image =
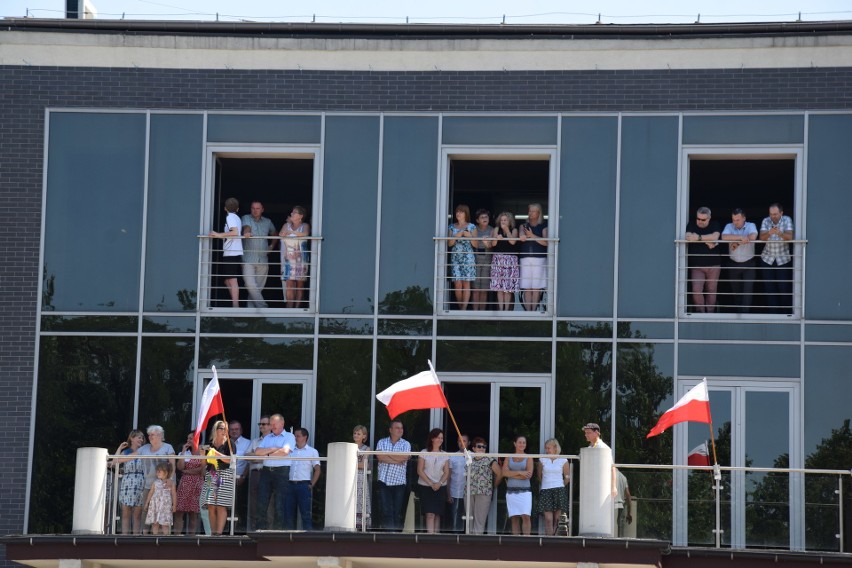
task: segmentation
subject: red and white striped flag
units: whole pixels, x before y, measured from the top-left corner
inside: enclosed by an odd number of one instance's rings
[[[198,415],[197,425],[194,436],[194,446],[198,446],[201,434],[205,430],[210,418],[218,414],[224,414],[224,407],[221,395],[216,368],[212,366],[213,378],[204,390]]]
[[[687,464],[690,466],[711,466],[708,446],[706,441],[691,450],[687,457]]]
[[[676,423],[692,421],[712,424],[706,378],[687,393],[670,409],[661,416],[658,422],[651,430],[646,438],[658,435]]]
[[[418,409],[447,408],[448,404],[438,379],[429,361],[430,370],[421,372],[411,377],[395,383],[377,395],[376,398],[386,406],[391,419],[406,411]]]

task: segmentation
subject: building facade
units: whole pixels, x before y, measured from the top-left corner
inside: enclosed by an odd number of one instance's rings
[[[176,447],[189,429],[205,383],[217,367],[228,414],[255,437],[260,414],[282,411],[290,424],[309,428],[315,447],[350,439],[353,425],[367,424],[373,444],[387,429],[387,416],[373,395],[433,362],[463,431],[487,439],[493,451],[510,452],[512,434],[525,434],[536,452],[554,435],[568,454],[584,445],[581,425],[595,421],[621,464],[686,464],[689,451],[710,437],[705,425],[691,425],[649,440],[644,437],[661,412],[702,378],[708,378],[719,462],[731,466],[848,469],[851,455],[848,369],[852,360],[852,305],[846,301],[850,236],[843,228],[852,198],[852,24],[527,27],[239,25],[10,20],[0,36],[0,184],[7,203],[1,408],[10,419],[1,530],[5,533],[69,533],[72,495],[43,489],[73,486],[74,451],[83,446],[116,447],[131,428],[160,423]],[[539,204],[548,229],[540,298],[524,308],[523,293],[511,294],[511,310],[500,312],[486,279],[472,283],[485,294],[466,309],[455,294],[449,225],[459,204],[492,214],[512,213],[519,226],[531,223],[529,204]],[[733,473],[726,478],[725,546],[839,551],[837,500],[797,474]],[[756,257],[750,294],[734,287],[724,246],[717,311],[701,313],[693,302],[684,234],[701,206],[724,228],[738,207],[757,228],[777,202],[794,225],[788,290],[778,299]],[[250,303],[242,279],[239,307],[232,306],[222,280],[221,240],[207,237],[225,224],[224,201],[238,198],[240,217],[259,201],[278,231],[303,206],[311,238],[295,239],[296,257],[278,256],[287,239],[273,238],[262,308]],[[713,542],[712,527],[698,516],[704,492],[689,478],[635,470],[632,485],[649,512],[636,521],[639,536],[697,545]],[[431,427],[450,427],[441,411],[405,414],[406,437],[418,447]],[[296,261],[305,273],[300,300],[288,304],[282,273]]]

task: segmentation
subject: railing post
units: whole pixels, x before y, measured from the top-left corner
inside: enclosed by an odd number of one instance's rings
[[[713,531],[715,534],[715,548],[721,548],[721,536],[722,532],[721,525],[721,472],[719,464],[714,464],[715,513],[715,530]]]
[[[611,449],[588,447],[580,449],[581,468],[580,491],[580,517],[579,536],[602,536],[609,537],[613,535],[613,502],[612,489],[613,464]]]
[[[336,442],[328,444],[326,495],[326,508],[325,531],[356,531],[355,520],[356,516],[358,448],[357,444],[346,442]],[[367,512],[362,510],[363,515]]]
[[[839,512],[839,552],[845,552],[844,529],[844,502],[843,479],[842,475],[838,477]]]
[[[77,450],[73,516],[72,525],[72,534],[104,534],[104,527],[107,457],[108,453],[106,448],[84,447]]]

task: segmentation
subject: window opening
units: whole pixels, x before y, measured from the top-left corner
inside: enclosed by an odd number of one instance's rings
[[[777,159],[750,158],[720,159],[716,156],[690,156],[687,224],[699,228],[699,232],[709,231],[708,225],[695,223],[697,218],[706,219],[707,213],[697,213],[702,206],[710,209],[711,224],[715,224],[721,238],[726,226],[732,222],[732,211],[741,209],[747,223],[753,223],[759,240],[762,221],[769,216],[770,204],[780,203],[784,216],[796,220],[796,165],[795,158],[784,156]],[[740,262],[747,255],[742,255],[735,260],[730,253],[738,247],[721,241],[715,248],[717,270],[712,270],[713,262],[700,253],[706,245],[696,244],[687,246],[686,296],[685,313],[766,313],[792,314],[793,306],[794,270],[802,259],[794,253],[798,247],[789,243],[786,248],[793,258],[786,266],[768,265],[760,258],[766,244],[756,243],[753,247],[753,258]],[[793,239],[801,238],[793,221]]]
[[[288,156],[278,155],[266,157],[235,157],[231,155],[216,155],[212,230],[222,232],[225,225],[226,215],[224,204],[229,197],[239,201],[240,235],[244,234],[246,217],[253,217],[253,204],[260,203],[262,207],[259,217],[269,219],[272,229],[270,239],[243,239],[243,261],[238,271],[239,307],[308,309],[311,301],[311,277],[315,270],[317,259],[311,241],[298,238],[278,238],[296,207],[304,207],[304,214],[299,224],[313,227],[313,215],[314,159],[303,154]],[[210,307],[234,307],[229,290],[224,282],[222,249],[224,240],[212,239],[213,254],[211,268]],[[251,226],[261,229],[270,225],[259,222]],[[283,266],[281,246],[286,247]],[[263,253],[264,245],[269,249]]]
[[[540,232],[549,220],[550,161],[546,158],[520,159],[472,159],[456,155],[449,160],[448,209],[442,234],[450,237],[463,234],[455,210],[465,204],[469,212],[469,223],[475,226],[469,237],[445,242],[448,252],[444,273],[445,281],[443,300],[448,310],[547,311],[547,299],[553,278],[552,247],[540,247],[536,255],[521,255],[521,243],[518,239],[522,226],[530,222],[528,211],[529,206],[536,203],[541,206],[541,217],[533,231]],[[497,225],[500,213],[510,213],[510,224],[514,229],[514,238],[507,237],[503,242],[476,238],[487,236]],[[539,257],[534,261],[541,264],[534,278],[531,270],[520,266],[533,256]],[[478,214],[488,213],[487,225],[479,222]]]

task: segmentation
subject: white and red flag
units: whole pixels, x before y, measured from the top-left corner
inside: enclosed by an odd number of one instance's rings
[[[437,376],[429,361],[430,370],[419,373],[411,377],[395,383],[377,395],[376,398],[386,406],[391,419],[406,411],[419,409],[448,408],[448,404]]]
[[[672,425],[683,422],[699,422],[712,424],[706,378],[687,393],[670,409],[664,413],[646,437],[647,438],[661,434]]]
[[[709,449],[706,441],[691,450],[687,457],[687,464],[690,466],[707,466],[711,465],[710,462]]]
[[[218,414],[224,414],[224,407],[215,366],[212,367],[213,377],[203,392],[201,403],[199,409],[197,425],[194,435],[194,445],[198,446],[201,433],[205,430],[210,418]]]

